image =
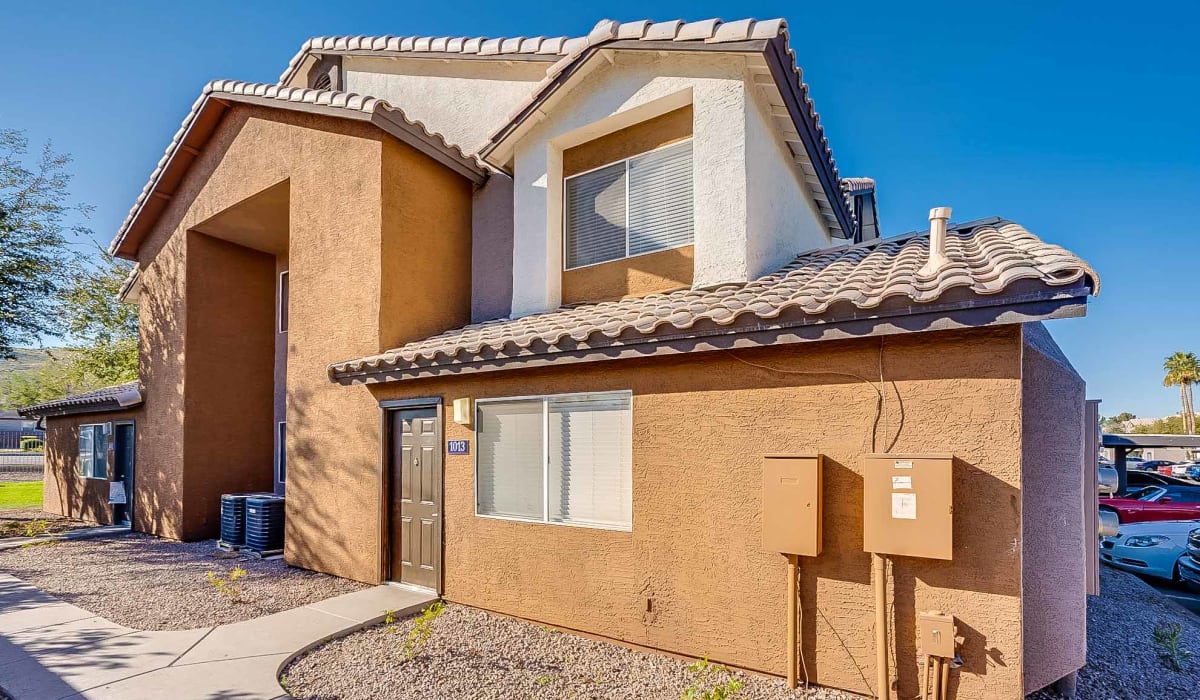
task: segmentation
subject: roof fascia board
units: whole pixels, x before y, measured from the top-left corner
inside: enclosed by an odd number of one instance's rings
[[[541,120],[553,106],[555,98],[574,77],[586,75],[596,56],[605,51],[702,52],[741,54],[751,53],[764,54],[769,40],[760,39],[718,43],[632,40],[615,40],[596,45],[585,50],[548,85],[544,87],[540,95],[518,114],[514,115],[479,153],[481,160],[511,175],[511,169],[507,166],[513,155],[516,138]]]
[[[1086,316],[1087,291],[1085,287],[1028,294],[1019,298],[1007,297],[1002,301],[984,298],[922,308],[918,313],[906,313],[904,308],[890,313],[831,321],[820,319],[750,326],[734,332],[720,330],[651,337],[631,342],[548,353],[532,353],[457,363],[412,366],[401,369],[368,369],[331,375],[331,381],[344,385],[491,371],[518,367],[527,368],[598,361],[676,355],[688,353],[890,335],[905,333],[969,329]]]
[[[455,60],[476,61],[480,60],[506,63],[519,62],[547,62],[552,63],[564,58],[559,54],[536,54],[516,53],[494,54],[473,54],[452,52],[398,51],[360,49],[354,50],[340,49],[316,51],[309,55],[336,55],[349,57],[393,58],[422,60],[429,59],[444,61]],[[294,73],[288,77],[289,80],[294,77]]]
[[[371,123],[410,146],[453,170],[478,185],[486,180],[488,174],[484,169],[472,167],[429,142],[423,130],[386,109],[377,108],[371,112],[366,112],[310,103],[284,101],[250,95],[222,95],[219,99],[223,101],[244,103],[263,107],[301,112]]]
[[[162,183],[170,177],[187,171],[199,156],[209,137],[218,127],[230,105],[209,95],[205,98],[178,145],[170,155],[167,166],[156,176],[149,195],[139,205],[128,226],[123,228],[108,248],[113,256],[137,262],[137,248],[130,250],[125,245],[131,236],[136,239],[144,226],[143,221],[149,205],[162,211],[175,192],[162,192]]]
[[[842,229],[845,238],[854,240],[855,230],[840,183],[824,154],[820,139],[815,131],[815,126],[807,110],[802,108],[802,100],[794,80],[795,72],[786,48],[786,40],[782,35],[768,41],[769,46],[764,53],[769,69],[800,136],[810,160],[832,209]]]
[[[482,184],[488,178],[488,173],[483,167],[474,167],[430,143],[420,128],[406,121],[396,114],[387,110],[377,110],[369,116],[368,120],[386,132],[478,185]]]

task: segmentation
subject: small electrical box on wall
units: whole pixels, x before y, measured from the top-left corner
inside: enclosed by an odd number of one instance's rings
[[[875,454],[864,457],[864,550],[875,553],[948,560],[952,559],[953,503],[952,480],[953,454],[900,455],[896,454]]]
[[[956,627],[954,617],[938,612],[921,612],[918,617],[918,627],[919,649],[928,656],[952,658],[956,655]]]
[[[765,551],[806,556],[816,556],[821,553],[822,541],[821,520],[823,456],[819,455],[767,455],[763,461],[762,511],[763,547]]]

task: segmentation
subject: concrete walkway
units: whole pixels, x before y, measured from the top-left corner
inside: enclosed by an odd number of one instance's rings
[[[123,627],[52,597],[10,575],[0,574],[0,686],[16,700],[105,699],[241,700],[287,698],[277,680],[278,672],[291,658],[314,645],[382,620],[386,610],[394,610],[397,617],[417,612],[434,600],[435,596],[392,586],[378,586],[245,622],[183,631],[138,631]]]

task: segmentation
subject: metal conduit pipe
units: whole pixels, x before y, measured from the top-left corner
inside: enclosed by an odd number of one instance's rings
[[[881,700],[885,700],[890,697],[890,689],[888,659],[887,598],[886,563],[884,556],[877,553],[872,553],[873,572],[872,576],[875,596],[875,636],[876,658],[876,696]]]

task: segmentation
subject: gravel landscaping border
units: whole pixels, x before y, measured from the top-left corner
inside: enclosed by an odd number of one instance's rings
[[[1088,599],[1088,646],[1087,665],[1079,671],[1077,679],[1077,696],[1080,700],[1097,699],[1142,699],[1146,698],[1179,699],[1200,697],[1200,618],[1170,600],[1133,574],[1101,566],[1101,594]],[[1167,665],[1154,641],[1154,630],[1159,624],[1180,624],[1181,649],[1191,655],[1182,671],[1174,670]],[[1057,700],[1060,695],[1046,689],[1029,695],[1029,700]]]
[[[448,605],[443,615],[432,624],[433,631],[422,651],[408,661],[403,649],[416,617],[368,628],[324,644],[294,659],[283,672],[281,681],[293,697],[309,700],[390,700],[426,698],[487,700],[576,698],[580,699],[635,698],[642,700],[678,700],[684,690],[698,681],[699,674],[688,670],[690,663],[660,654],[647,653],[458,605]],[[788,690],[783,680],[733,671],[716,670],[709,674],[707,687],[733,679],[743,684],[737,700],[823,699],[846,700],[860,696],[825,688]]]
[[[55,534],[75,529],[95,527],[97,523],[91,523],[45,512],[39,509],[1,509],[0,514],[0,539],[34,536],[41,534]],[[31,525],[33,530],[27,530]],[[31,536],[28,532],[36,533]]]
[[[183,543],[136,533],[116,537],[54,542],[0,551],[0,571],[11,574],[45,592],[119,624],[139,630],[179,630],[239,622],[367,588],[365,584],[289,566],[281,559],[264,560],[219,550],[213,540]],[[240,566],[247,574],[236,583],[240,600],[234,601],[206,579],[210,570],[227,580],[232,569]]]

